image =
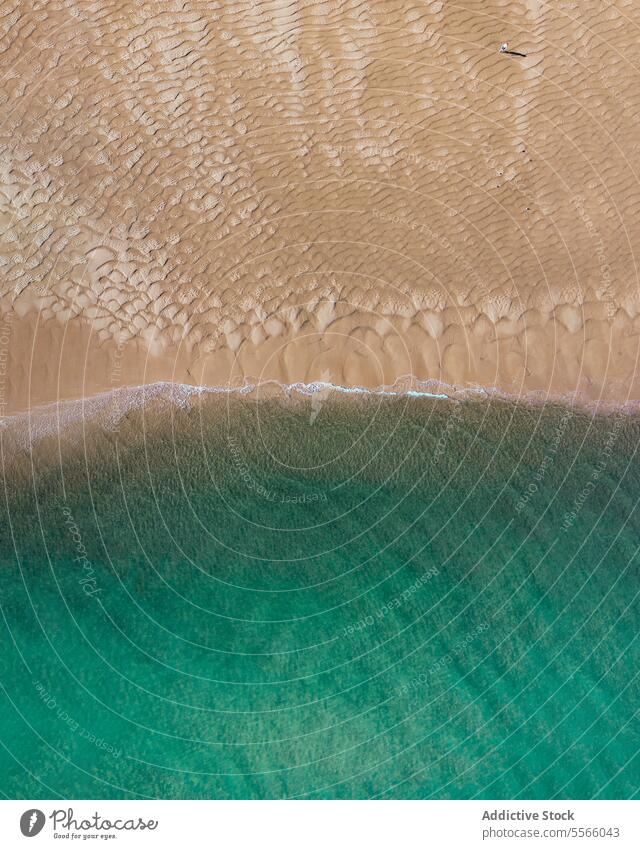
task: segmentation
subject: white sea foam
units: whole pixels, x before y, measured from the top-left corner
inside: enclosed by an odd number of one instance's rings
[[[312,396],[316,393],[333,393],[345,395],[365,395],[394,397],[407,396],[447,400],[450,396],[444,392],[430,391],[435,388],[434,382],[425,383],[418,389],[403,389],[397,386],[370,389],[358,386],[345,386],[324,381],[302,382],[283,384],[271,380],[260,384],[251,384],[212,386],[159,381],[154,383],[128,387],[121,387],[75,400],[63,400],[5,417],[0,422],[0,430],[23,434],[21,442],[32,443],[37,440],[60,432],[71,425],[87,420],[100,418],[106,429],[115,429],[126,414],[155,400],[167,401],[179,407],[188,407],[191,397],[206,395],[257,395],[264,389],[281,393],[289,398],[293,395]]]
[[[313,397],[316,393],[381,397],[406,397],[439,400],[458,400],[471,397],[495,398],[509,401],[539,404],[562,403],[602,412],[609,411],[604,405],[598,405],[597,410],[574,396],[570,398],[551,398],[547,393],[529,393],[525,396],[511,396],[494,388],[478,386],[461,388],[447,385],[435,380],[421,381],[408,377],[393,385],[370,388],[358,386],[346,386],[325,381],[300,382],[285,384],[274,381],[252,384],[211,386],[162,381],[135,386],[118,388],[79,399],[59,401],[0,419],[0,431],[17,436],[18,445],[28,445],[44,437],[60,433],[72,424],[99,418],[105,430],[116,430],[123,417],[128,413],[153,401],[166,401],[176,406],[187,408],[192,397],[206,395],[255,395],[260,398],[260,391],[267,390],[268,394],[280,393],[287,397],[298,395]],[[617,411],[637,412],[637,405],[615,405]]]

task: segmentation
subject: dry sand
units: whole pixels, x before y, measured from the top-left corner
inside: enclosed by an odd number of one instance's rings
[[[0,414],[159,379],[194,384],[317,381],[376,387],[427,379],[458,387],[485,386],[520,396],[535,392],[613,402],[639,399],[640,286],[634,249],[639,237],[640,6],[635,2],[390,2],[211,2],[4,0],[0,8],[0,205],[1,235]],[[526,58],[499,53],[503,40]]]

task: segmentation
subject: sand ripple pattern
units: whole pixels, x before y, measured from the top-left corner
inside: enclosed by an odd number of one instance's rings
[[[6,0],[0,16],[0,124],[1,308],[11,323],[7,409],[158,379],[215,385],[231,380],[328,381],[343,385],[384,386],[408,375],[463,386],[479,384],[513,392],[581,393],[592,399],[638,398],[637,363],[640,305],[637,273],[640,9],[632,2],[526,3],[360,2],[87,2]],[[505,40],[525,58],[498,53]]]

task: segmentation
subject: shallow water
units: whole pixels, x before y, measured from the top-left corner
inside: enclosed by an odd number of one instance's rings
[[[304,399],[196,398],[189,409],[152,405],[128,412],[118,426],[76,425],[61,439],[41,439],[30,452],[5,448],[2,559],[2,789],[8,797],[151,797],[622,798],[636,795],[640,782],[637,704],[639,421],[615,416],[594,418],[565,408],[414,398],[340,398],[327,390]]]

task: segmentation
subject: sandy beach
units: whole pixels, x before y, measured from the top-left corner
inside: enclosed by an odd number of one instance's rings
[[[0,217],[2,225],[0,309],[0,415],[159,380],[210,386],[321,381],[343,386],[410,388],[416,381],[616,404],[640,400],[640,291],[635,250],[639,234],[637,173],[640,47],[640,8],[631,4],[513,2],[336,4],[244,3],[71,2],[4,3],[1,26]]]

